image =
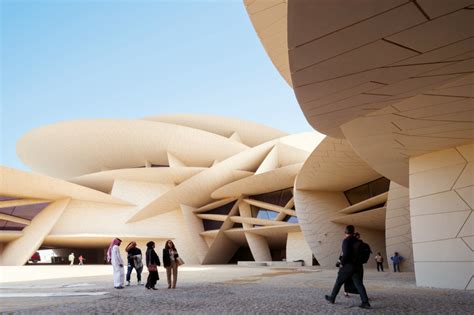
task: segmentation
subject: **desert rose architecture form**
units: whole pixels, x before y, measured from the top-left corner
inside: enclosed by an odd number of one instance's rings
[[[135,240],[142,247],[151,239],[161,245],[168,239],[173,239],[186,263],[213,264],[235,262],[239,260],[271,261],[276,260],[302,260],[311,265],[313,261],[313,255],[301,232],[294,207],[293,188],[295,179],[305,160],[325,137],[315,132],[288,135],[281,131],[254,123],[230,118],[201,115],[152,116],[137,120],[83,120],[63,122],[38,128],[28,133],[18,142],[17,151],[20,158],[37,173],[29,173],[5,167],[1,167],[0,188],[0,235],[1,265],[23,265],[38,248],[50,248],[59,256],[65,257],[72,251],[86,256],[89,263],[103,263],[105,249],[112,238],[119,237],[125,242]]]
[[[474,256],[474,85],[474,1],[390,0],[349,1],[339,0],[245,0],[244,4],[255,29],[268,55],[285,80],[290,84],[309,123],[318,131],[334,139],[334,154],[341,159],[356,158],[343,156],[347,146],[373,170],[391,181],[388,194],[374,194],[369,182],[375,177],[369,169],[360,168],[354,175],[369,184],[363,190],[361,185],[358,193],[366,196],[354,204],[342,194],[355,186],[347,177],[347,163],[332,161],[332,171],[325,170],[321,163],[320,146],[313,152],[302,168],[295,183],[295,198],[296,210],[302,230],[317,259],[324,265],[329,265],[337,253],[331,252],[335,244],[336,223],[349,221],[338,217],[338,213],[352,217],[354,224],[369,229],[369,236],[381,229],[382,213],[375,204],[387,199],[385,218],[386,249],[388,253],[401,252],[413,263],[418,285],[474,290]],[[333,177],[331,187],[321,185],[321,176]]]

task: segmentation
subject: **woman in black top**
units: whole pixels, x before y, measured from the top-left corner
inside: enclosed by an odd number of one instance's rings
[[[160,260],[154,249],[155,245],[156,244],[152,241],[151,241],[146,244],[147,245],[146,258],[146,262],[149,273],[147,280],[146,286],[144,286],[148,289],[158,290],[155,287],[156,283],[159,279],[159,277],[158,272],[156,267],[161,265]]]
[[[168,285],[168,289],[175,289],[177,280],[177,276],[178,266],[176,260],[179,256],[174,244],[170,239],[165,243],[165,247],[163,250],[163,259],[164,267],[166,268]]]

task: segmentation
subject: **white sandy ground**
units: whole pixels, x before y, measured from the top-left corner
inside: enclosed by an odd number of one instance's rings
[[[111,266],[81,266],[41,266],[1,267],[0,300],[0,311],[22,314],[223,314],[398,314],[471,314],[474,307],[474,292],[468,291],[421,288],[416,287],[413,273],[379,273],[374,270],[365,270],[365,282],[373,309],[368,311],[359,309],[360,299],[355,294],[346,299],[341,292],[334,305],[328,304],[324,301],[324,294],[330,293],[336,274],[336,270],[320,270],[314,267],[293,268],[239,267],[232,265],[202,266],[180,266],[177,289],[167,290],[164,268],[159,269],[160,279],[157,291],[147,290],[142,286],[137,286],[135,273],[132,274],[132,286],[119,291],[113,288]],[[142,276],[146,281],[146,273]],[[12,282],[6,280],[17,280]]]

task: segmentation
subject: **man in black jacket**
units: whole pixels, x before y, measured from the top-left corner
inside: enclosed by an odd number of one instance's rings
[[[360,295],[362,303],[359,307],[364,308],[371,308],[371,307],[368,301],[367,293],[362,281],[363,275],[363,266],[354,250],[354,243],[358,240],[354,235],[354,225],[348,225],[345,230],[346,236],[342,243],[342,255],[340,260],[341,266],[334,286],[331,295],[325,295],[325,299],[331,304],[335,304],[335,299],[345,281],[351,278]]]

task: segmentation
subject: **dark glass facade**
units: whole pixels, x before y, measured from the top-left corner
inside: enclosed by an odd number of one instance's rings
[[[389,190],[390,180],[384,177],[377,179],[368,183],[355,187],[345,191],[344,193],[347,199],[351,205],[353,205],[386,192]]]

